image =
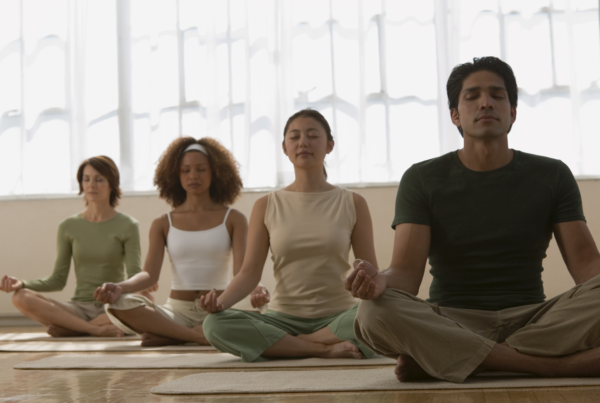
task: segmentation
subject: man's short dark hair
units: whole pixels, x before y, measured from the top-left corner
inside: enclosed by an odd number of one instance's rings
[[[472,63],[468,62],[454,67],[447,82],[447,92],[449,108],[450,110],[458,108],[459,97],[465,79],[470,75],[476,72],[484,70],[492,72],[496,74],[502,78],[508,94],[508,98],[511,106],[516,108],[518,101],[518,89],[515,76],[512,69],[508,64],[496,57],[487,56],[489,57],[474,58]],[[462,128],[459,127],[458,129],[462,136]]]

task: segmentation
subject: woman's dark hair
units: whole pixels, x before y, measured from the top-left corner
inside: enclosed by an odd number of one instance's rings
[[[511,106],[516,108],[518,101],[518,89],[515,76],[511,67],[499,58],[488,56],[489,57],[474,58],[472,63],[469,62],[455,66],[452,71],[447,82],[447,92],[449,108],[450,110],[458,108],[459,96],[462,89],[464,80],[470,75],[476,72],[484,70],[492,72],[496,74],[502,78],[508,94],[508,98]],[[461,136],[463,135],[462,128],[458,127]]]
[[[306,118],[311,118],[319,122],[325,131],[327,136],[327,141],[333,141],[334,139],[332,135],[330,126],[324,116],[319,112],[310,108],[306,108],[295,113],[288,119],[284,128],[283,139],[282,145],[285,143],[285,137],[287,133],[289,126],[295,119],[303,117]],[[325,167],[323,167],[325,179],[327,179],[327,173]]]
[[[185,153],[185,149],[192,144],[197,143],[205,147],[208,153],[208,158],[211,169],[211,184],[209,190],[210,197],[214,202],[229,205],[233,203],[240,194],[243,184],[239,174],[237,162],[231,153],[216,140],[208,137],[197,140],[191,137],[180,137],[173,141],[161,156],[155,172],[154,183],[158,188],[160,197],[167,201],[173,207],[177,207],[186,201],[187,194],[180,182],[180,172],[182,160]]]
[[[76,177],[79,184],[79,195],[83,194],[83,173],[86,166],[90,165],[104,177],[106,178],[109,184],[111,191],[109,202],[112,208],[118,205],[118,200],[121,196],[122,193],[120,187],[120,176],[118,168],[112,159],[107,156],[99,156],[95,157],[92,157],[83,161],[78,168]],[[88,203],[86,199],[86,206]]]

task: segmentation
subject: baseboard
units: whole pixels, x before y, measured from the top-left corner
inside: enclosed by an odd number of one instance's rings
[[[0,314],[0,327],[7,327],[28,326],[40,326],[39,323],[21,314],[14,314],[8,313],[6,314]]]

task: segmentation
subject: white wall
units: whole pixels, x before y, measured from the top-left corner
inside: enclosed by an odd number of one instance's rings
[[[77,198],[64,199],[8,200],[0,201],[0,274],[8,274],[27,279],[33,279],[48,275],[52,270],[55,257],[55,238],[57,226],[64,218],[83,210],[83,202]],[[364,196],[368,203],[373,217],[376,251],[380,267],[385,268],[390,263],[394,233],[390,226],[394,213],[394,204],[397,187],[372,187],[353,189]],[[131,215],[139,221],[142,238],[142,254],[146,255],[148,244],[147,236],[150,224],[154,218],[169,210],[168,205],[154,196],[129,196],[122,199],[119,210]],[[573,283],[560,256],[556,243],[552,241],[548,253],[548,257],[544,262],[545,271],[543,277],[547,297],[552,297],[571,287]],[[600,240],[600,180],[578,181],[582,195],[585,215],[595,240]],[[249,192],[243,194],[234,207],[238,209],[249,217],[254,201],[266,193],[260,192]],[[160,281],[160,289],[157,293],[157,302],[164,301],[168,295],[171,280],[168,259],[165,260]],[[50,294],[52,298],[66,300],[70,298],[74,289],[74,277],[72,274],[64,291]],[[0,314],[13,313],[18,312],[11,304],[10,296],[3,293],[0,297]],[[272,265],[269,257],[263,273],[263,283],[273,289]],[[428,272],[421,286],[419,297],[426,298],[431,278]]]

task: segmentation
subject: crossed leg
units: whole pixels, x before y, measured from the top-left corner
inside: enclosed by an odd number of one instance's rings
[[[26,316],[40,323],[46,327],[49,334],[54,337],[69,337],[89,334],[102,337],[120,337],[124,335],[122,331],[110,323],[105,313],[92,321],[88,322],[80,318],[72,308],[59,304],[39,293],[28,289],[20,289],[15,292],[12,299],[14,306],[22,313]]]
[[[141,345],[146,347],[153,346],[175,345],[186,343],[196,343],[202,345],[210,345],[203,332],[202,325],[192,328],[185,327],[169,319],[150,307],[146,306],[140,306],[132,309],[126,310],[111,309],[109,312],[137,333],[142,334],[142,340]]]
[[[512,308],[498,312],[513,334],[496,338],[478,334],[490,324],[498,324],[496,311],[490,315],[478,310],[444,310],[399,290],[387,290],[378,300],[362,302],[354,325],[358,340],[380,354],[397,358],[396,376],[401,382],[433,377],[459,383],[469,376],[485,370],[496,370],[526,373],[547,377],[577,377],[600,376],[600,322],[596,314],[600,299],[600,276],[541,304]],[[484,326],[475,331],[479,322]]]
[[[294,336],[287,335],[263,352],[262,356],[266,358],[295,357],[310,357],[333,358],[364,358],[358,347],[349,341],[341,341],[327,326],[313,333]]]

